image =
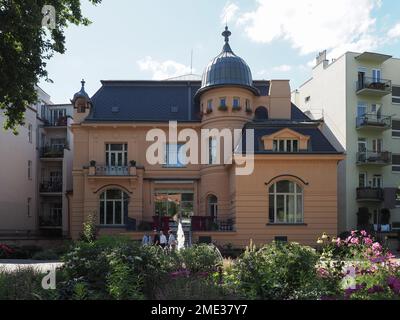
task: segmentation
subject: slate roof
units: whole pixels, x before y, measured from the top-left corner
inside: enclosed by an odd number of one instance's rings
[[[176,81],[172,80],[164,81],[101,81],[102,86],[91,99],[92,105],[93,106],[91,112],[85,121],[116,121],[120,122],[127,121],[136,121],[141,122],[145,121],[162,122],[167,122],[172,120],[176,120],[180,122],[198,122],[201,120],[199,116],[199,102],[194,99],[195,93],[200,89],[201,81]],[[260,91],[261,95],[268,95],[269,89],[269,81],[253,81],[254,86]]]

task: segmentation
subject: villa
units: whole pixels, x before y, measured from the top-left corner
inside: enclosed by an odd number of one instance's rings
[[[103,81],[99,90],[91,97],[85,92],[84,83],[71,101],[74,107],[72,128],[73,136],[73,192],[69,194],[69,233],[74,240],[80,236],[83,224],[91,214],[95,218],[101,234],[125,234],[137,240],[154,228],[165,230],[175,229],[179,218],[184,221],[188,240],[192,242],[214,242],[221,245],[231,244],[235,247],[244,247],[251,241],[257,244],[278,240],[298,242],[312,246],[323,231],[336,236],[338,231],[337,182],[338,163],[345,158],[344,153],[333,146],[321,130],[322,121],[311,119],[291,102],[291,92],[288,80],[253,80],[251,70],[245,61],[234,53],[229,44],[230,32],[227,27],[222,34],[225,40],[222,51],[206,67],[201,80],[190,77],[159,81]],[[155,142],[145,138],[152,129],[163,130],[168,138],[171,121],[177,121],[177,132],[187,129],[197,132],[200,138],[203,129],[227,129],[242,133],[232,146],[233,161],[220,163],[225,158],[222,151],[224,144],[218,136],[207,137],[206,162],[200,160],[202,152],[198,151],[198,162],[184,163],[181,159],[186,152],[185,141],[166,141],[163,155],[164,163],[150,164],[147,155],[148,148]],[[245,151],[254,154],[254,167],[249,174],[238,174],[241,159],[245,157]]]

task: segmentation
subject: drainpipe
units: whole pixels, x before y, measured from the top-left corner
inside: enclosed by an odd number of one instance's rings
[[[72,238],[70,224],[71,226],[71,214],[70,209],[71,211],[70,201],[70,197],[73,193],[73,191],[71,190],[69,191],[67,191],[66,194],[68,210],[67,209],[68,215],[68,234],[70,238]]]

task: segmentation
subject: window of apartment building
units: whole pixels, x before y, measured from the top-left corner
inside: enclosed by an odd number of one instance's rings
[[[367,173],[363,172],[359,173],[359,188],[366,188],[368,184],[367,181]]]
[[[363,153],[367,151],[367,142],[365,138],[358,138],[358,151],[359,153]]]
[[[379,69],[373,69],[372,72],[372,76],[373,82],[380,82],[381,80],[381,70]]]
[[[50,112],[49,117],[47,120],[50,124],[55,126],[57,125],[61,126],[62,125],[66,125],[65,121],[66,117],[66,109],[62,108],[64,109],[51,109]]]
[[[183,162],[185,161],[183,161],[186,151],[184,144],[166,144],[165,151],[165,162],[166,166],[171,167],[184,167],[185,164]]]
[[[50,141],[51,147],[56,150],[63,150],[65,148],[66,144],[66,139],[64,138],[51,138]]]
[[[375,188],[382,188],[383,186],[383,184],[382,175],[373,175],[372,182],[372,187]]]
[[[103,192],[100,196],[100,225],[114,225],[116,226],[125,224],[125,216],[127,216],[128,204],[128,195],[121,190],[117,189],[110,189]]]
[[[373,139],[372,142],[372,149],[373,153],[381,153],[382,151],[383,140],[381,139]]]
[[[106,144],[106,166],[127,166],[127,144],[125,143],[121,143],[117,144]]]
[[[28,124],[28,139],[29,143],[32,143],[33,135],[33,131],[32,133],[33,129],[32,124]]]
[[[238,97],[234,97],[233,100],[233,108],[237,108],[236,109],[240,108],[240,98]]]
[[[218,211],[218,198],[214,195],[212,194],[207,197],[207,212],[208,216],[210,216],[215,223],[217,221]]]
[[[276,152],[298,152],[299,150],[299,144],[298,140],[294,139],[276,139],[274,140],[273,141],[273,151]]]
[[[28,160],[28,180],[32,180],[32,161],[30,160]]]
[[[31,217],[31,199],[29,196],[27,199],[27,216],[30,217]]]
[[[400,138],[400,120],[392,120],[392,137],[395,138]]]
[[[392,86],[392,103],[395,104],[400,104],[400,86]]]
[[[303,223],[303,192],[301,187],[297,183],[287,180],[283,180],[285,181],[280,181],[272,185],[269,189],[269,223],[285,223],[289,224],[294,223]]]
[[[400,154],[393,154],[392,157],[392,172],[396,173],[400,173]]]
[[[217,164],[217,145],[218,145],[216,137],[211,137],[209,138],[208,147],[208,164]]]

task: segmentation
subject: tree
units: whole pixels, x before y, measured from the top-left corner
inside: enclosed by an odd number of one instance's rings
[[[24,124],[24,114],[26,107],[37,102],[37,95],[35,86],[42,77],[51,82],[46,71],[46,61],[50,59],[55,52],[63,54],[65,50],[65,41],[64,30],[70,24],[88,26],[91,22],[81,14],[81,0],[0,0],[0,111],[3,111],[5,117],[4,128],[13,130],[17,135],[17,127]],[[54,7],[55,19],[51,19],[52,10],[45,10],[49,5]],[[94,5],[99,4],[102,0],[87,0]]]

